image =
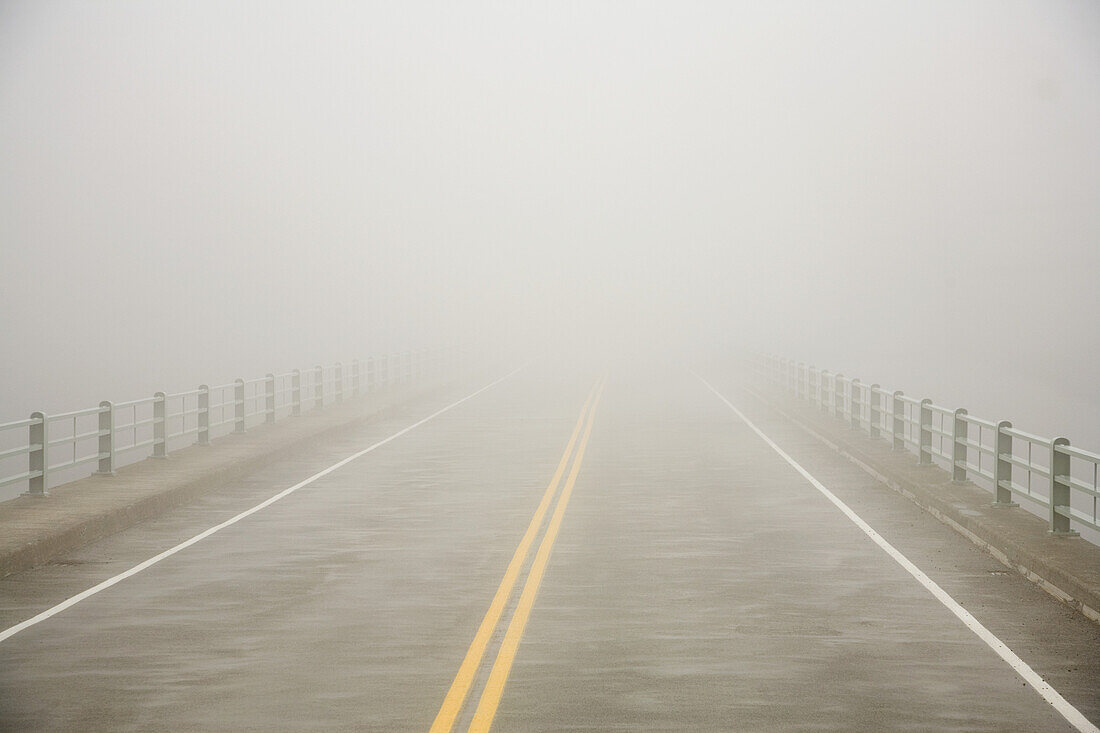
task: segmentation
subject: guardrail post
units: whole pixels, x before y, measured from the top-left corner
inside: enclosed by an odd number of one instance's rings
[[[954,411],[952,443],[953,443],[952,458],[952,480],[956,483],[966,482],[967,475],[966,462],[967,457],[968,423],[964,418],[968,413],[964,408],[959,408]]]
[[[322,365],[315,366],[314,385],[314,408],[318,409],[324,406],[324,370]]]
[[[1070,456],[1059,451],[1057,447],[1070,445],[1070,441],[1062,436],[1052,440],[1049,467],[1050,478],[1049,483],[1050,527],[1049,533],[1056,536],[1077,536],[1079,533],[1071,529],[1069,514],[1071,500],[1071,488],[1068,483],[1070,471]]]
[[[1004,429],[1013,427],[1010,421],[1000,421],[997,425],[994,447],[995,452],[993,469],[995,496],[994,506],[1007,507],[1015,507],[1019,504],[1012,501],[1011,481],[1012,477],[1012,465],[1010,461],[1013,451],[1013,438]]]
[[[265,377],[265,423],[272,424],[276,421],[276,397],[275,392],[276,382],[274,374],[268,373]]]
[[[209,430],[209,385],[203,384],[199,386],[197,413],[197,445],[209,445],[210,441]]]
[[[234,383],[234,397],[235,433],[242,433],[246,432],[245,399],[245,381],[241,378],[237,378]]]
[[[343,368],[341,362],[336,362],[334,366],[334,391],[335,401],[339,402],[342,401],[344,395],[343,386]]]
[[[373,393],[377,387],[377,381],[376,366],[374,358],[372,356],[368,356],[366,362],[366,389],[368,394]]]
[[[98,418],[98,452],[99,458],[96,473],[100,475],[114,475],[113,459],[114,445],[114,410],[112,401],[101,401]]]
[[[355,397],[359,396],[360,392],[360,363],[358,359],[353,359],[351,363],[351,372],[352,396]]]
[[[905,404],[902,398],[904,393],[899,390],[892,393],[892,448],[896,451],[900,451],[905,450],[905,443],[904,439],[905,431]]]
[[[819,405],[823,413],[828,413],[829,406],[832,402],[833,379],[831,374],[827,369],[823,369],[820,373]]]
[[[807,389],[806,384],[807,373],[805,364],[801,362],[798,362],[797,367],[797,394],[798,398],[804,400],[806,396]]]
[[[153,450],[152,457],[157,458],[167,458],[166,441],[166,396],[164,392],[156,392],[154,396],[153,407]]]
[[[921,400],[920,405],[919,438],[919,446],[918,463],[922,465],[930,465],[932,461],[931,442],[932,444],[932,418],[931,399],[927,398]]]
[[[379,386],[384,388],[390,386],[390,372],[389,355],[384,355],[380,357],[379,374]]]
[[[33,412],[29,418],[39,421],[29,426],[29,437],[28,468],[31,475],[28,479],[28,490],[23,495],[36,496],[43,496],[47,495],[48,473],[48,451],[49,433],[47,416],[41,412]]]
[[[292,372],[292,395],[291,416],[301,416],[301,369],[294,369]]]
[[[843,377],[842,373],[838,373],[834,375],[833,384],[834,386],[833,393],[834,402],[833,407],[833,415],[838,417],[843,415],[844,398]]]
[[[854,378],[850,384],[850,400],[849,398],[850,411],[849,416],[851,429],[857,430],[861,427],[862,407],[862,384],[858,378]]]
[[[873,438],[879,438],[881,434],[881,399],[882,395],[880,385],[876,383],[872,383],[870,387],[869,412],[869,435]]]
[[[817,371],[813,365],[809,365],[807,378],[808,400],[812,403],[820,403],[820,377]]]

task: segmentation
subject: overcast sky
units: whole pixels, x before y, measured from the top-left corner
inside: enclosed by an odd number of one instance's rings
[[[745,346],[772,351],[958,403],[1023,413],[1050,429],[1082,403],[1100,408],[1094,363],[1100,350],[1100,5],[1094,2],[517,3],[5,2],[0,16],[0,422],[36,409],[75,408],[115,399],[450,340],[507,339],[524,347],[597,343],[638,355],[647,349],[701,354]]]

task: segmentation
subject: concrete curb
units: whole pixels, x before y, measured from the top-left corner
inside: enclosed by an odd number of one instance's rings
[[[1021,509],[994,507],[990,492],[970,482],[953,483],[948,472],[936,466],[915,466],[915,456],[907,452],[894,452],[887,443],[855,431],[803,404],[786,402],[781,405],[745,387],[746,392],[778,414],[822,442],[881,482],[911,501],[982,548],[1007,567],[1019,573],[1051,595],[1095,622],[1100,623],[1100,548],[1083,540],[1051,537],[1043,520]]]
[[[0,577],[50,562],[71,551],[152,518],[237,479],[279,457],[300,454],[335,433],[394,414],[398,409],[429,397],[447,387],[439,384],[419,390],[405,389],[391,393],[357,397],[293,420],[258,426],[241,435],[228,435],[205,447],[193,446],[171,453],[168,463],[148,459],[120,468],[113,477],[93,476],[54,487],[46,497],[21,497],[0,503],[0,525],[8,536],[0,541]],[[179,476],[180,464],[188,460],[199,465]],[[126,482],[137,485],[134,490],[123,490]],[[174,476],[165,470],[169,466],[176,469]]]

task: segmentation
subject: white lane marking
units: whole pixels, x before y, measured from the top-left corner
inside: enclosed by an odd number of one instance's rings
[[[1007,663],[1074,727],[1083,733],[1100,733],[1100,729],[1086,718],[996,636],[986,628],[963,607],[899,551],[883,538],[848,506],[815,478],[765,434],[724,396],[699,374],[692,372],[703,384],[723,402],[751,429],[766,443],[854,523],[875,543],[919,582],[938,600]]]
[[[212,527],[144,561],[125,571],[103,581],[22,622],[0,632],[0,642],[63,611],[72,606],[154,565],[164,559],[263,509],[332,472],[405,434],[444,413],[471,399],[512,376],[525,367],[521,366],[472,393],[358,452],[349,456],[258,504],[217,525]]]

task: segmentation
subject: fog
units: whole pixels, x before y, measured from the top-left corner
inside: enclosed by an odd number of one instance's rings
[[[441,343],[464,343],[477,353],[547,356],[560,362],[673,360],[712,364],[744,352],[771,352],[853,375],[1100,450],[1100,390],[1095,379],[1100,307],[1100,7],[1093,2],[749,3],[91,3],[6,0],[0,17],[0,421],[264,373]]]

